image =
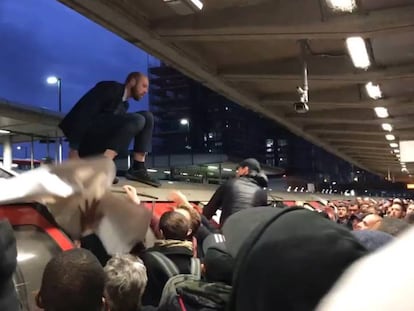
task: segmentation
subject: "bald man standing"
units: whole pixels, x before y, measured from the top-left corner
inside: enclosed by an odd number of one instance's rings
[[[127,77],[125,83],[121,83],[113,81],[103,81],[98,83],[82,97],[65,117],[59,125],[69,142],[69,158],[75,158],[91,156],[102,154],[112,160],[120,153],[126,152],[132,139],[134,139],[133,154],[133,164],[126,174],[126,178],[156,187],[160,186],[159,181],[149,176],[145,167],[145,158],[147,153],[151,151],[152,143],[152,133],[154,124],[152,112],[142,111],[134,113],[128,113],[129,104],[128,99],[140,100],[148,91],[149,84],[148,77],[139,72],[132,72]]]

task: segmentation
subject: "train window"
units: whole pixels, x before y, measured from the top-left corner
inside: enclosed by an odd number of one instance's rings
[[[14,278],[16,288],[22,307],[22,311],[31,311],[38,310],[35,303],[35,296],[40,287],[42,277],[44,269],[49,260],[62,250],[52,238],[39,228],[31,225],[22,225],[20,226],[15,226],[14,231],[17,243],[18,258],[17,256],[18,264]]]

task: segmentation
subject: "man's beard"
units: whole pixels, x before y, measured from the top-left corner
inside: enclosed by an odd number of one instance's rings
[[[134,94],[133,96],[134,100],[138,101],[143,97],[139,94]]]

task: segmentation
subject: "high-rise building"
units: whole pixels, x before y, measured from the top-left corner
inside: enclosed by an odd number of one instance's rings
[[[187,153],[225,154],[234,159],[240,159],[248,157],[254,157],[267,166],[283,168],[287,175],[295,175],[308,182],[352,182],[358,168],[295,135],[272,120],[246,109],[224,97],[214,92],[172,68],[162,63],[158,66],[149,68],[150,88],[150,108],[156,119],[154,133],[154,140],[153,153],[157,155]]]

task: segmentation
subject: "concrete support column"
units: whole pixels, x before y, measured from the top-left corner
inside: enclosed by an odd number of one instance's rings
[[[12,160],[13,156],[12,151],[12,147],[11,136],[9,135],[3,137],[3,167],[10,170],[12,167]]]

